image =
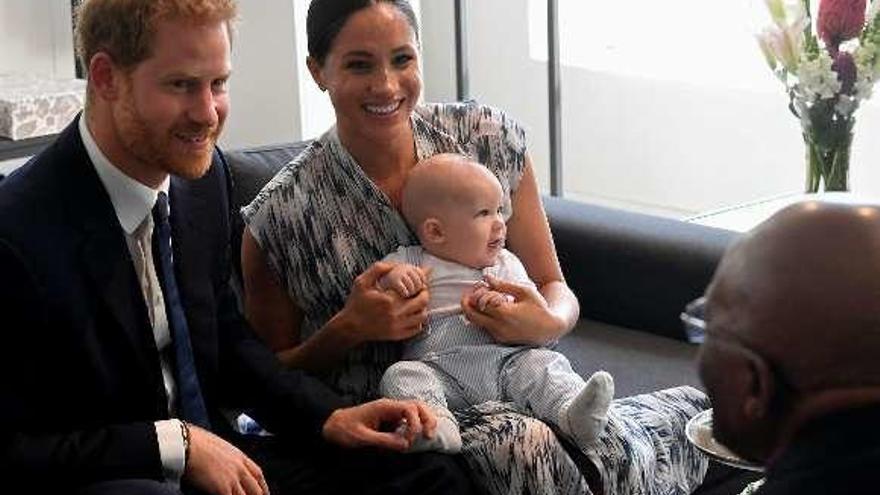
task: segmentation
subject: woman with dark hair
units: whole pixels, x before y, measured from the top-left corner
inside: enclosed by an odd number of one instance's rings
[[[427,292],[408,299],[377,289],[377,282],[392,266],[377,261],[400,246],[419,242],[399,213],[402,186],[409,170],[420,160],[439,153],[462,153],[486,165],[498,178],[504,190],[508,248],[520,258],[538,289],[525,289],[490,280],[494,290],[518,294],[514,304],[480,310],[466,298],[461,302],[466,316],[502,343],[541,346],[558,339],[575,325],[579,312],[577,300],[563,280],[522,128],[500,110],[475,104],[419,104],[422,88],[417,20],[409,4],[404,0],[312,0],[308,15],[308,67],[320,90],[328,92],[336,114],[336,125],[310,145],[296,160],[284,167],[243,212],[247,225],[242,247],[247,317],[287,366],[314,371],[344,394],[361,401],[377,396],[382,371],[399,358],[400,341],[418,334],[426,320]],[[478,482],[490,493],[584,493],[591,489],[610,494],[687,494],[701,481],[707,462],[683,438],[686,419],[709,406],[703,393],[684,387],[615,401],[610,409],[608,427],[593,449],[580,455],[580,470],[549,427],[498,402],[477,405],[457,418],[462,429],[463,453]],[[587,484],[580,471],[594,474]]]

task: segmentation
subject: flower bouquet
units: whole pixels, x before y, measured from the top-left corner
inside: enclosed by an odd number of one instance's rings
[[[871,97],[873,85],[880,76],[880,0],[826,0],[820,0],[814,34],[810,0],[765,0],[774,24],[758,35],[759,46],[775,75],[786,87],[789,97],[789,109],[800,121],[806,149],[807,176],[806,191],[815,193],[822,185],[825,191],[848,190],[849,158],[855,120],[854,114],[861,101]]]

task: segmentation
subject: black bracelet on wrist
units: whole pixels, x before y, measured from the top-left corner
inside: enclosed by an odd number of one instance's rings
[[[181,432],[184,448],[184,470],[188,464],[189,459],[190,447],[190,432],[189,425],[185,420],[180,420]]]

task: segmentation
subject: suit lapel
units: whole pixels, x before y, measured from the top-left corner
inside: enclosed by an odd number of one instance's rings
[[[199,181],[194,181],[182,179],[172,175],[169,195],[171,207],[171,214],[170,221],[172,228],[172,239],[186,239],[205,229],[199,219],[206,206],[207,199],[201,194]],[[178,255],[177,248],[174,255]]]
[[[80,225],[79,251],[84,270],[91,282],[93,291],[107,309],[124,333],[129,344],[128,355],[139,361],[142,368],[152,370],[157,376],[161,377],[157,350],[140,288],[124,235],[109,198],[86,152],[78,130],[78,118],[59,137],[58,143],[62,152],[71,158],[59,172],[66,175],[67,191],[71,192],[68,209],[71,223]],[[98,332],[114,331],[102,328]]]
[[[145,362],[143,366],[148,367],[151,359],[158,359],[158,353],[156,349],[145,305],[127,248],[124,238],[117,232],[93,230],[83,239],[81,251],[83,264],[98,295],[128,338],[131,352]]]
[[[209,387],[207,378],[216,374],[218,348],[214,331],[217,301],[214,287],[216,254],[222,246],[215,245],[219,240],[215,234],[218,224],[216,212],[223,207],[216,199],[216,179],[212,169],[203,177],[192,181],[172,176],[169,194],[171,209],[170,218],[175,275],[185,313],[197,368],[204,394]]]

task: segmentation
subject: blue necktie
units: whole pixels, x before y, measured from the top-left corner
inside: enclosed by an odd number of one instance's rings
[[[153,257],[157,268],[157,273],[163,294],[167,320],[170,327],[174,347],[180,418],[205,428],[210,428],[208,416],[198,381],[188,327],[173,269],[171,249],[171,231],[168,214],[168,201],[165,192],[160,192],[153,209],[154,229],[152,240]]]

